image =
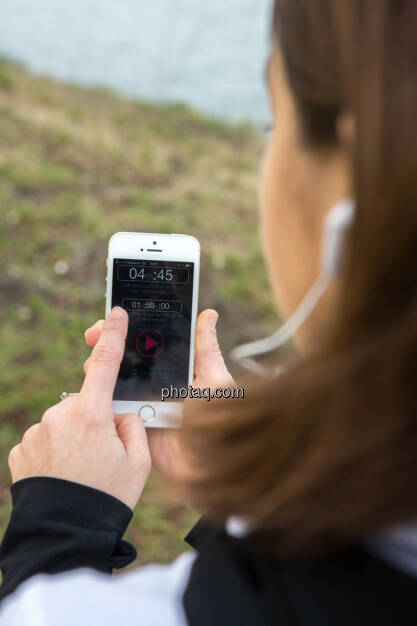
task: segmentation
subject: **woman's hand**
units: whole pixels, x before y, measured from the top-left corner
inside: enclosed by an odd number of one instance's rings
[[[119,499],[132,509],[136,505],[148,477],[151,465],[150,455],[145,431],[142,421],[134,414],[114,415],[112,408],[113,393],[124,351],[129,317],[123,309],[115,307],[102,325],[89,361],[83,386],[79,395],[69,397],[48,409],[43,416],[41,422],[28,429],[19,445],[13,448],[8,459],[13,482],[32,476],[46,476],[70,480],[104,491]]]
[[[213,310],[206,310],[198,316],[196,328],[195,349],[195,379],[193,384],[194,388],[219,387],[229,387],[235,384],[225,365],[217,340],[216,325],[218,318],[217,312]],[[188,469],[184,465],[184,456],[182,452],[177,429],[164,429],[148,428],[147,433],[153,464],[164,477],[172,478],[179,474],[183,475]],[[102,332],[104,321],[100,320],[85,332],[86,343],[93,348],[99,340]],[[85,369],[89,370],[90,358],[85,362]]]

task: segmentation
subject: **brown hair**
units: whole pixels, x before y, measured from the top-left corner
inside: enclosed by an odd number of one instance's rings
[[[185,417],[182,437],[195,462],[195,472],[184,485],[194,504],[222,523],[230,515],[248,516],[256,521],[252,539],[269,542],[279,554],[324,550],[355,541],[381,527],[417,514],[417,389],[415,368],[417,359],[417,4],[412,0],[276,0],[273,22],[275,43],[280,47],[297,106],[301,130],[310,147],[336,143],[335,123],[340,112],[350,110],[355,121],[355,144],[353,148],[354,191],[358,209],[344,276],[340,306],[333,329],[319,353],[307,356],[273,383],[258,380],[249,385],[245,400],[218,400]]]

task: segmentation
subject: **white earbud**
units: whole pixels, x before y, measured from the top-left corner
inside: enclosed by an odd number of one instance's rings
[[[323,231],[320,273],[312,286],[293,314],[274,334],[266,338],[239,346],[233,349],[230,354],[231,358],[247,369],[262,375],[277,375],[282,371],[282,367],[277,367],[273,373],[265,367],[255,361],[252,357],[270,352],[277,349],[287,342],[299,329],[309,317],[325,293],[331,281],[341,270],[344,255],[346,236],[354,218],[355,210],[355,202],[351,199],[344,199],[332,207],[325,218]]]
[[[343,261],[346,236],[348,230],[353,222],[355,210],[355,204],[353,200],[349,199],[344,199],[332,207],[325,218],[322,247],[321,272],[329,277],[333,277],[340,272]]]

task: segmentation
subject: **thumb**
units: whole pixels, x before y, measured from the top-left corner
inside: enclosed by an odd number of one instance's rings
[[[139,461],[142,460],[150,465],[150,454],[144,425],[141,419],[135,414],[118,414],[114,416],[117,434],[126,449],[127,455],[135,458]]]
[[[204,310],[198,317],[196,328],[195,376],[194,386],[201,387],[229,384],[234,382],[227,369],[220,349],[218,344],[216,328],[218,317],[218,313],[213,310]]]

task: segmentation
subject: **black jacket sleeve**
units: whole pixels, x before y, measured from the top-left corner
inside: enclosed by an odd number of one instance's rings
[[[90,567],[109,574],[115,568],[122,568],[137,558],[134,546],[121,539],[132,517],[132,510],[116,498],[101,491],[70,481],[46,477],[35,477],[19,481],[11,487],[13,506],[10,520],[0,548],[0,565],[3,575],[3,581],[0,591],[0,599],[15,590],[17,586],[30,577],[38,573],[57,573],[81,567]]]

